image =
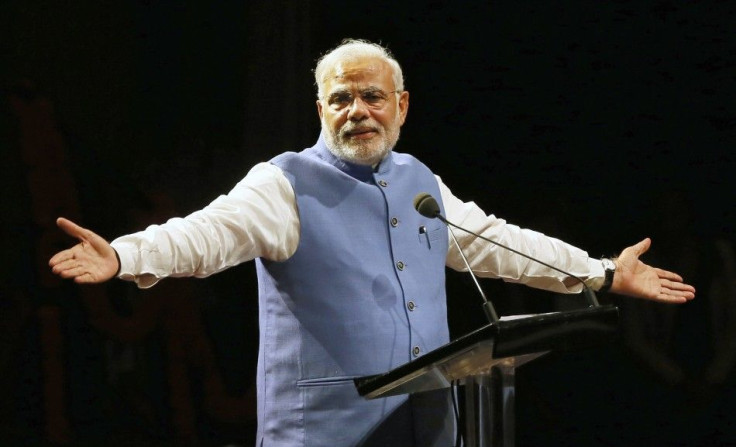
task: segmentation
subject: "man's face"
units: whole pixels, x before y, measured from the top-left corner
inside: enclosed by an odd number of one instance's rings
[[[397,92],[393,81],[391,66],[381,59],[374,57],[360,57],[343,60],[327,71],[322,84],[323,97],[316,102],[327,145],[339,158],[358,164],[373,165],[381,161],[397,142],[400,129],[404,122],[408,109],[409,92]]]

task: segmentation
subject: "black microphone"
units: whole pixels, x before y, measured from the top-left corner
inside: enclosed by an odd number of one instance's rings
[[[588,287],[582,279],[574,275],[559,268],[495,241],[456,225],[448,220],[441,214],[439,206],[436,200],[429,193],[423,192],[416,195],[414,199],[414,207],[423,216],[429,218],[437,218],[447,225],[458,249],[466,265],[471,272],[470,267],[456,240],[452,231],[452,226],[474,236],[531,260],[570,277],[580,282],[583,287],[583,292],[590,307],[595,307],[599,306],[597,298],[593,290]]]
[[[438,203],[429,193],[423,192],[416,195],[414,199],[414,206],[417,211],[422,215],[429,218],[437,218],[440,214],[440,209]]]

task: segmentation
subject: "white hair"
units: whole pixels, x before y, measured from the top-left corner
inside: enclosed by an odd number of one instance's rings
[[[389,50],[381,45],[364,40],[358,39],[344,39],[338,46],[324,55],[319,59],[314,71],[318,100],[323,98],[323,90],[324,78],[327,71],[336,65],[338,61],[349,58],[366,57],[376,57],[382,59],[392,67],[394,86],[397,91],[403,91],[404,85],[402,70],[399,64]]]

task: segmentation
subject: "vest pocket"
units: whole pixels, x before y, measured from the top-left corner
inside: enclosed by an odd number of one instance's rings
[[[335,377],[328,377],[298,380],[296,383],[297,387],[324,387],[331,386],[344,385],[348,384],[352,385],[355,378],[360,376],[337,376]]]
[[[298,380],[296,383],[301,395],[305,445],[324,446],[342,446],[365,445],[376,446],[399,445],[403,446],[412,445],[411,441],[398,444],[388,443],[369,443],[363,444],[360,440],[368,437],[393,410],[395,406],[406,400],[406,396],[396,396],[391,398],[370,400],[360,397],[353,383],[356,376],[338,376]],[[403,426],[405,431],[412,432],[411,418]]]
[[[426,246],[430,249],[435,245],[439,243],[444,236],[445,240],[448,236],[447,233],[448,229],[444,226],[441,226],[433,228],[428,228],[424,226],[420,226],[419,231],[418,238],[419,244]]]

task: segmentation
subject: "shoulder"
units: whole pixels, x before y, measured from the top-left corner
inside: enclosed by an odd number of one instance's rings
[[[270,163],[283,168],[294,165],[296,163],[303,163],[307,161],[315,161],[319,159],[318,150],[314,147],[310,147],[298,152],[290,151],[284,152],[272,158],[269,162]]]
[[[392,151],[393,162],[397,165],[404,165],[417,166],[422,167],[426,169],[431,169],[416,157],[408,153]]]

